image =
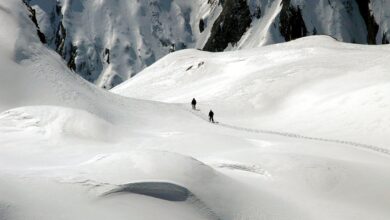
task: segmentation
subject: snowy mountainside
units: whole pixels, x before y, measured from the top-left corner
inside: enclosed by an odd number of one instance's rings
[[[40,32],[44,34],[48,45],[62,56],[70,68],[89,81],[108,89],[119,84],[137,73],[174,49],[196,48],[211,51],[221,51],[255,47],[288,41],[310,35],[329,35],[340,41],[364,44],[385,44],[389,42],[389,6],[387,1],[375,0],[366,1],[356,0],[246,0],[202,0],[198,1],[176,0],[117,1],[67,0],[48,1],[44,0],[24,0],[35,12],[35,19]]]
[[[200,17],[208,15],[217,9],[217,5],[212,7],[205,1],[173,1],[159,0],[137,1],[114,1],[109,0],[99,1],[90,0],[62,1],[31,0],[27,3],[35,9],[40,30],[45,34],[49,46],[58,52],[66,61],[69,67],[77,72],[84,78],[102,87],[109,88],[127,79],[166,54],[172,49],[172,45],[175,45],[175,49],[195,48],[198,43],[197,39],[200,34],[198,26]]]
[[[2,7],[2,21],[3,25],[6,29],[0,33],[0,47],[2,50],[0,62],[1,70],[0,79],[0,86],[3,92],[0,93],[0,111],[4,111],[23,106],[34,106],[38,105],[51,106],[58,106],[66,108],[73,108],[84,111],[108,121],[112,123],[130,113],[128,108],[132,109],[131,112],[146,111],[153,108],[156,104],[134,100],[133,101],[124,103],[123,98],[114,95],[89,83],[73,72],[69,70],[57,53],[49,49],[41,44],[36,34],[34,25],[25,14],[21,3],[8,3],[11,1],[6,1]],[[140,121],[135,117],[131,120],[134,125]],[[126,106],[124,109],[118,106]],[[116,106],[111,109],[111,105]],[[160,114],[166,114],[161,111]]]
[[[259,91],[258,84],[275,81],[274,91],[279,104],[286,97],[285,105],[272,105],[277,110],[289,110],[298,104],[282,87],[294,88],[296,96],[311,90],[323,95],[322,99],[338,101],[327,83],[297,82],[308,76],[313,82],[328,78],[329,73],[318,67],[318,75],[302,71],[306,65],[313,70],[313,66],[330,65],[322,56],[338,54],[349,55],[358,65],[350,74],[340,74],[349,80],[334,79],[341,84],[351,80],[344,91],[332,88],[350,108],[353,100],[359,108],[353,109],[362,115],[373,105],[376,116],[367,117],[369,123],[374,117],[380,125],[380,115],[387,126],[388,105],[386,79],[383,75],[387,65],[382,57],[388,51],[388,47],[370,47],[364,52],[361,47],[339,44],[325,38],[305,38],[307,47],[302,48],[301,41],[250,50],[222,53],[217,55],[191,50],[171,54],[135,78],[143,76],[151,79],[151,87],[162,89],[169,85],[176,86],[160,93],[172,95],[168,101],[175,102],[182,100],[184,104],[173,104],[129,98],[113,94],[89,83],[68,69],[60,56],[40,43],[35,24],[29,18],[21,1],[1,0],[0,5],[0,24],[3,28],[0,34],[0,220],[107,219],[218,220],[260,219],[285,220],[364,220],[368,219],[389,220],[389,194],[390,176],[389,153],[380,148],[355,146],[343,140],[353,137],[347,133],[336,142],[326,141],[324,130],[320,128],[316,139],[277,131],[273,133],[256,130],[263,103],[271,107],[272,97],[266,103],[261,96],[257,101],[249,97]],[[215,108],[218,124],[207,123],[206,115],[209,107]],[[190,109],[187,97],[200,96],[197,112]],[[305,111],[311,117],[320,111],[337,110],[333,105],[328,106],[318,105],[317,112]],[[359,67],[364,71],[373,72],[374,77],[369,80],[356,71]],[[354,96],[362,94],[375,97],[365,104]],[[143,90],[135,95],[156,99],[156,95]],[[161,65],[167,68],[159,74],[148,74],[152,69]],[[255,74],[231,74],[227,70],[238,72],[244,70],[243,65]],[[251,82],[253,86],[238,92],[234,88],[240,84],[245,85]],[[318,95],[312,98],[305,96],[311,106],[318,104]],[[259,68],[266,68],[269,64],[267,74],[280,73],[274,76],[259,74]],[[363,61],[363,57],[373,58],[374,54],[381,55],[376,61]],[[362,131],[358,131],[351,125],[353,134],[369,137]],[[289,128],[299,129],[302,123],[290,124]],[[342,68],[343,64],[334,62],[334,69]],[[137,86],[131,84],[123,90],[130,91]],[[270,120],[276,123],[280,120],[265,116]],[[373,144],[367,137],[363,143]],[[264,58],[268,62],[260,62],[258,57]],[[260,106],[253,110],[253,103]],[[377,111],[378,105],[385,112]],[[190,89],[183,92],[180,87]],[[312,67],[305,59],[313,62]],[[210,59],[202,64],[205,57]],[[361,117],[359,123],[365,124]],[[361,93],[355,93],[361,87]]]
[[[272,128],[276,130],[314,135],[325,134],[330,138],[338,138],[342,137],[380,145],[387,147],[390,142],[388,135],[390,119],[385,113],[390,108],[390,100],[388,96],[390,79],[387,71],[390,46],[368,46],[340,43],[329,37],[317,36],[304,38],[284,44],[279,44],[253,49],[216,54],[194,50],[185,50],[168,55],[127,82],[114,88],[113,92],[130,97],[169,102],[187,102],[196,96],[205,106],[215,109],[219,118],[224,119],[246,126],[256,124],[255,128]]]

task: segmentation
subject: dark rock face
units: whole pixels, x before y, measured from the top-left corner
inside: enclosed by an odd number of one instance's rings
[[[68,62],[67,65],[69,68],[70,69],[74,71],[76,71],[76,67],[77,68],[75,60],[77,56],[77,47],[72,45],[71,46],[71,54]]]
[[[382,37],[382,44],[390,44],[390,42],[389,41],[386,33],[384,33]]]
[[[290,4],[290,0],[283,0],[281,4],[283,4],[282,9],[280,15],[280,21],[279,28],[281,35],[286,39],[284,40],[289,41],[297,39],[308,35],[308,32],[303,19],[302,15],[301,10],[298,5],[297,7],[296,7]]]
[[[64,51],[66,35],[66,30],[63,25],[62,21],[61,21],[56,32],[55,39],[55,46],[57,53],[64,57]]]
[[[104,57],[106,57],[106,61],[109,65],[110,63],[110,50],[107,48],[106,48],[104,53]]]
[[[223,9],[220,15],[214,24],[211,31],[210,37],[206,43],[203,49],[207,51],[217,52],[222,51],[226,49],[229,43],[235,44],[239,41],[250,25],[252,21],[251,14],[248,6],[246,0],[226,0],[219,2],[223,5]]]
[[[357,3],[359,7],[360,12],[366,24],[368,33],[367,39],[367,43],[370,44],[377,44],[376,37],[378,33],[379,27],[379,26],[376,22],[373,15],[372,14],[369,7],[370,5],[370,0],[356,0]]]
[[[200,19],[199,24],[199,30],[201,34],[203,32],[205,28],[205,24],[203,19]]]
[[[30,14],[29,16],[37,28],[37,34],[41,42],[45,44],[54,45],[55,50],[67,63],[67,65],[71,70],[76,71],[77,68],[75,60],[77,56],[77,47],[71,44],[67,45],[66,39],[67,35],[66,30],[62,22],[63,16],[61,13],[61,6],[57,4],[55,10],[56,14],[52,15],[54,20],[55,16],[59,18],[59,23],[56,31],[53,35],[56,37],[53,39],[47,39],[45,35],[40,30],[38,22],[36,16],[36,11],[30,5],[28,0],[23,0],[23,2],[27,7]]]
[[[260,7],[258,7],[260,6],[256,7],[256,9],[253,15],[253,17],[257,18],[255,19],[260,19],[262,15],[262,12]]]
[[[37,29],[37,34],[40,40],[43,44],[46,44],[47,42],[45,35],[41,32],[36,16],[36,11],[30,6],[26,0],[23,0],[23,2],[26,6],[30,14],[29,15],[30,18],[35,25]]]

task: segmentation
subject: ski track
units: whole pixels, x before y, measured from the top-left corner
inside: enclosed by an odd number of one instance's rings
[[[326,138],[308,136],[297,134],[285,132],[277,131],[262,129],[255,129],[242,127],[223,123],[216,121],[215,125],[231,129],[248,132],[258,134],[264,134],[275,135],[292,138],[309,140],[325,142],[332,143],[347,145],[372,151],[390,156],[390,150],[378,146],[367,144],[351,141],[342,140]],[[199,118],[207,122],[209,122],[208,118],[198,108],[195,112],[191,109],[184,107],[184,109]]]

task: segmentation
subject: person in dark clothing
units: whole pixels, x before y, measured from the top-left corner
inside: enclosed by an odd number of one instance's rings
[[[194,97],[191,103],[193,111],[194,110],[196,110],[196,106],[197,102]]]
[[[210,109],[209,116],[209,121],[213,123],[215,123],[214,120],[214,112],[211,110]]]

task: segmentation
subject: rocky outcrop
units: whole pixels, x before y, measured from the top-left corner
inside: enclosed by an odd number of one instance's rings
[[[74,71],[78,71],[75,69],[77,68],[76,64],[76,60],[75,62],[77,55],[77,46],[75,46],[71,45],[71,51],[69,60],[67,64],[68,68]]]
[[[301,10],[299,6],[294,6],[290,4],[290,0],[283,0],[281,4],[282,4],[282,9],[280,13],[280,17],[279,30],[282,36],[284,37],[285,41],[289,41],[297,39],[308,35],[308,33],[304,20],[302,16]]]
[[[65,57],[64,50],[65,46],[66,34],[66,30],[64,26],[63,25],[62,21],[61,21],[58,26],[58,28],[55,35],[55,46],[57,53],[59,53],[64,59]]]
[[[376,38],[378,33],[379,27],[379,26],[376,22],[374,17],[370,9],[370,5],[371,1],[369,0],[356,0],[357,4],[359,5],[359,9],[362,16],[366,24],[367,28],[368,35],[367,36],[367,43],[370,44],[377,44]]]
[[[209,38],[203,49],[207,51],[217,52],[218,51],[223,51],[227,48],[229,44],[233,45],[239,41],[246,31],[250,25],[252,20],[250,11],[248,6],[246,0],[226,0],[222,2],[223,10],[218,18],[213,25]]]
[[[382,44],[390,44],[389,39],[386,33],[384,33],[382,37]]]
[[[201,34],[203,32],[205,28],[205,24],[203,19],[200,19],[199,24],[199,30]]]
[[[107,64],[110,64],[110,50],[107,48],[106,47],[104,54],[104,56],[106,59]]]
[[[23,0],[23,2],[26,6],[29,12],[29,16],[32,21],[36,27],[37,31],[37,34],[40,40],[43,44],[47,44],[46,37],[41,31],[36,17],[36,13],[35,9],[34,9],[30,6],[26,0]]]

